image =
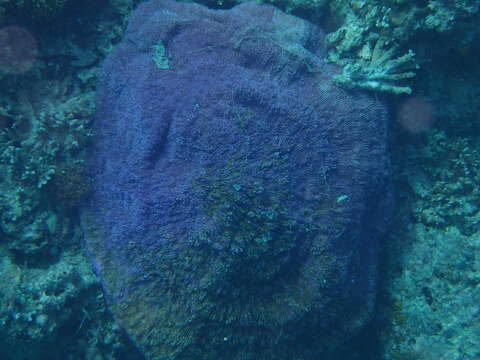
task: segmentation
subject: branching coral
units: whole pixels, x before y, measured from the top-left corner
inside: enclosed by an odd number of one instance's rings
[[[18,104],[3,116],[5,124],[0,131],[0,142],[2,146],[0,153],[0,168],[2,175],[0,189],[1,231],[10,241],[10,247],[26,253],[36,253],[49,247],[47,239],[58,236],[59,229],[55,229],[46,225],[49,219],[56,216],[51,208],[50,194],[46,186],[56,175],[59,168],[80,158],[85,145],[91,134],[88,128],[88,117],[93,111],[92,94],[75,95],[66,93],[66,84],[59,82],[44,81],[37,84],[30,90],[19,90],[15,95]],[[39,203],[42,203],[42,210],[39,214]]]
[[[478,23],[480,15],[480,3],[475,0],[434,0],[419,2],[404,0],[360,0],[356,1],[332,0],[329,5],[332,13],[340,23],[337,30],[327,35],[326,40],[329,47],[329,60],[345,68],[341,77],[337,78],[337,82],[350,87],[356,87],[399,94],[410,93],[409,83],[400,85],[396,82],[408,79],[412,80],[416,62],[419,64],[435,62],[432,56],[464,56],[466,51],[477,44],[479,32]],[[388,45],[391,50],[381,50],[386,54],[378,59],[384,61],[379,64],[365,57],[365,51],[381,39],[385,39],[381,46]],[[421,56],[415,60],[413,53],[409,51],[405,55],[394,58],[397,48],[414,48]],[[433,43],[426,43],[431,36],[437,36],[440,41]],[[427,46],[429,51],[422,51]],[[378,64],[381,69],[374,69]]]
[[[412,70],[418,67],[415,63],[413,50],[409,50],[406,54],[396,57],[395,55],[396,51],[395,47],[386,48],[384,41],[380,39],[376,43],[372,51],[367,50],[364,54],[364,58],[360,58],[355,62],[345,65],[343,69],[342,74],[334,76],[334,81],[341,85],[351,88],[359,88],[378,91],[388,92],[396,94],[410,94],[412,89],[408,86],[402,86],[397,83],[399,81],[412,78],[416,75]]]

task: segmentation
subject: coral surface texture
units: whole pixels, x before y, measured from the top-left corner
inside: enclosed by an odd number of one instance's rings
[[[331,79],[340,69],[325,62],[324,34],[319,28],[270,6],[246,3],[229,10],[210,10],[200,5],[157,0],[142,3],[131,17],[124,39],[106,59],[99,88],[95,125],[96,143],[91,151],[90,170],[94,180],[92,199],[83,210],[82,222],[87,234],[87,247],[97,273],[101,276],[109,306],[118,322],[149,360],[231,359],[236,360],[303,360],[331,356],[335,347],[349,339],[369,320],[374,306],[378,244],[390,211],[389,163],[386,150],[387,114],[384,104],[367,94],[338,88]]]

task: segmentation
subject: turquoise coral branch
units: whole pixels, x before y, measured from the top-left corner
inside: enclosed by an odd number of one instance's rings
[[[396,47],[385,48],[385,42],[380,39],[376,43],[371,55],[357,60],[344,66],[341,74],[334,76],[334,81],[338,84],[350,88],[358,88],[377,91],[388,92],[395,94],[410,94],[412,89],[408,86],[402,86],[397,83],[399,80],[412,79],[415,75],[414,69],[418,68],[415,62],[415,53],[411,50],[401,56],[395,57]]]

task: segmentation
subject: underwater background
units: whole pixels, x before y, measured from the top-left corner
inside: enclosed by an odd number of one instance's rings
[[[389,119],[388,151],[391,158],[395,198],[393,216],[381,244],[377,299],[374,318],[354,337],[341,346],[334,358],[353,360],[480,360],[480,152],[480,66],[480,3],[476,0],[316,0],[270,1],[284,11],[324,28],[328,61],[342,69],[333,79],[341,88],[365,92],[387,104]],[[143,359],[142,355],[124,332],[115,322],[106,305],[100,281],[94,273],[84,245],[84,236],[80,223],[80,210],[93,190],[87,166],[87,151],[96,139],[93,127],[97,82],[104,59],[122,38],[131,12],[142,1],[126,0],[95,1],[51,0],[0,0],[0,360],[87,359]],[[229,9],[236,2],[202,1],[207,7]]]

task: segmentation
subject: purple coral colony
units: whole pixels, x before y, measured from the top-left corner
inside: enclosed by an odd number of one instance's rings
[[[141,4],[133,14],[123,40],[105,61],[98,96],[96,122],[96,143],[91,152],[90,167],[95,181],[93,197],[82,213],[88,248],[115,318],[149,360],[306,360],[327,358],[339,344],[351,338],[371,317],[375,296],[378,244],[390,210],[389,163],[386,149],[387,111],[381,102],[365,92],[340,90],[331,80],[340,69],[325,61],[324,34],[319,27],[269,6],[247,3],[228,10],[211,10],[197,4],[153,0]]]

